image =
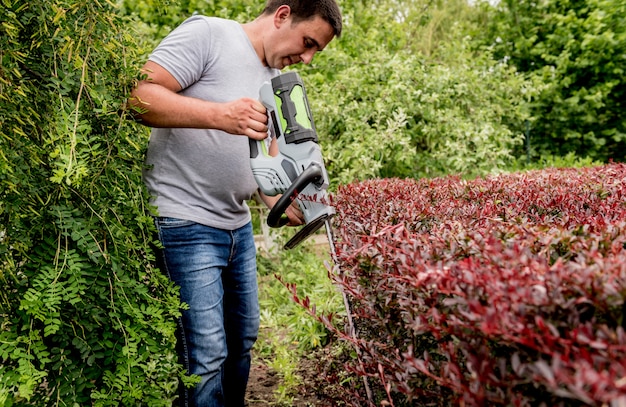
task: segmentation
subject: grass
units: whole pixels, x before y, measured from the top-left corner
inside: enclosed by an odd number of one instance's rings
[[[315,247],[312,241],[305,241],[298,247],[289,251],[280,250],[273,255],[263,254],[258,255],[260,300],[261,310],[261,326],[259,338],[255,347],[256,356],[264,360],[268,367],[277,373],[281,380],[275,392],[276,405],[292,405],[294,398],[298,393],[298,386],[303,382],[297,371],[300,361],[306,354],[326,344],[328,340],[328,333],[325,327],[292,300],[291,294],[275,276],[279,275],[286,283],[296,284],[299,296],[308,296],[320,313],[342,313],[343,305],[340,294],[328,277],[325,261],[329,261],[328,248]]]

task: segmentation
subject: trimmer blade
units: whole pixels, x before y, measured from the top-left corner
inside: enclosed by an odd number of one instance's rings
[[[332,214],[325,213],[316,219],[310,222],[303,227],[283,246],[286,251],[295,247],[304,240],[317,231],[320,227],[324,225],[327,220],[332,217]]]

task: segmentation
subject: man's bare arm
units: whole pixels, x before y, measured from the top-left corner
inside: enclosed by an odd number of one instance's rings
[[[149,60],[143,67],[142,72],[145,76],[137,85],[131,95],[130,102],[136,111],[135,117],[143,124],[153,127],[188,128],[206,128],[222,130],[232,134],[247,136],[254,139],[264,139],[267,135],[267,122],[266,109],[259,101],[249,98],[242,98],[228,103],[217,103],[180,95],[181,85],[166,69]]]

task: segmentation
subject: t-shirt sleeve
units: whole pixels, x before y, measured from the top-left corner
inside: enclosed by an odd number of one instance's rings
[[[210,25],[204,16],[194,16],[186,20],[179,26],[166,36],[150,55],[149,59],[166,69],[179,83],[183,90],[199,80],[209,61]]]

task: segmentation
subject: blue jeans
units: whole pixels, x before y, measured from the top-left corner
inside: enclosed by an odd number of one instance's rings
[[[181,387],[180,405],[202,407],[227,406],[243,406],[250,367],[252,347],[257,338],[260,318],[256,270],[256,252],[251,223],[234,231],[217,229],[185,220],[170,218],[157,218],[156,223],[163,249],[164,270],[172,281],[180,287],[181,301],[189,305],[189,310],[183,310],[179,323],[178,349],[181,362],[190,374],[199,375],[202,381],[192,389]]]

